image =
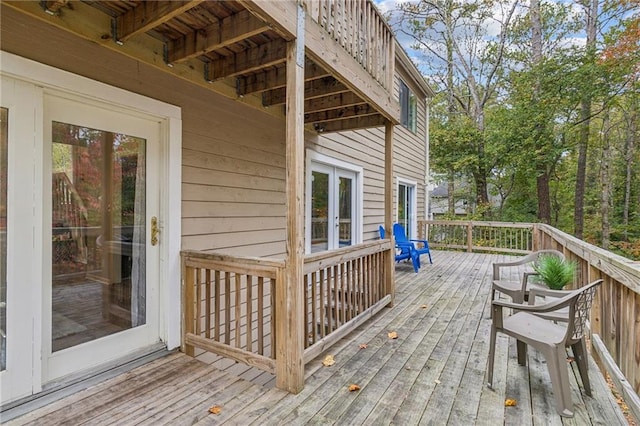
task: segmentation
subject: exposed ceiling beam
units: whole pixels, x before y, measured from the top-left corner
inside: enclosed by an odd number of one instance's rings
[[[270,28],[268,24],[259,19],[246,10],[243,10],[235,14],[227,17],[203,29],[192,32],[180,38],[168,42],[168,60],[169,64],[182,62],[187,60],[230,45],[252,36],[259,34],[266,31]]]
[[[228,77],[236,76],[245,73],[254,71],[271,66],[279,64],[284,62],[286,58],[286,41],[281,39],[277,39],[272,41],[210,62],[205,77],[207,81],[212,82]]]
[[[384,116],[379,114],[368,116],[328,122],[316,123],[314,126],[315,130],[320,133],[325,133],[360,129],[374,127],[378,127],[384,125],[387,120]]]
[[[350,89],[341,83],[331,77],[314,80],[305,83],[304,92],[304,96],[305,100],[322,97],[333,94],[348,92]],[[263,106],[271,106],[286,103],[286,88],[279,88],[263,92],[262,97]]]
[[[205,0],[191,0],[187,1],[144,1],[138,4],[135,8],[116,18],[116,29],[115,40],[120,43],[124,42],[134,36],[148,31],[168,21],[202,3]]]
[[[279,67],[251,75],[238,77],[237,82],[237,90],[238,96],[243,96],[254,93],[261,92],[266,90],[284,87],[286,83],[286,72],[284,67]],[[308,59],[305,62],[305,81],[309,81],[315,79],[325,77],[331,75],[325,70]]]
[[[351,106],[363,103],[362,99],[351,92],[350,92],[327,96],[322,98],[306,100],[304,109],[305,113],[311,113],[321,111],[330,110],[338,108]]]
[[[305,124],[320,122],[325,122],[339,120],[361,116],[373,115],[378,113],[372,106],[365,103],[356,105],[348,107],[340,108],[312,113],[305,113],[304,118]]]

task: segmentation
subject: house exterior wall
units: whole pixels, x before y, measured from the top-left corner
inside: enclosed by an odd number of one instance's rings
[[[283,120],[161,72],[132,59],[95,45],[47,25],[37,25],[33,19],[9,9],[3,10],[2,49],[37,61],[181,107],[183,116],[182,155],[182,249],[218,251],[236,255],[280,257],[284,254],[285,222],[285,129]],[[384,127],[322,135],[306,134],[306,148],[364,168],[363,221],[363,241],[378,239],[378,226],[384,222]],[[398,124],[394,132],[394,189],[397,193],[397,177],[417,182],[417,217],[424,217],[425,135],[425,95],[401,67],[397,65],[398,74],[394,80],[394,96],[399,97],[399,76],[417,96],[417,130],[415,134]]]
[[[306,141],[306,147],[325,155],[363,167],[364,171],[363,216],[363,241],[379,239],[378,227],[384,223],[384,166],[385,132],[384,127],[373,128],[308,137]],[[394,206],[397,206],[397,178],[416,182],[417,200],[417,219],[425,218],[425,189],[426,151],[426,108],[425,95],[408,74],[403,69],[401,65],[397,63],[394,81],[394,97],[399,98],[400,79],[405,82],[417,97],[417,129],[415,134],[401,125],[394,126]],[[397,210],[393,214],[395,222],[397,219]]]
[[[284,253],[285,224],[285,136],[284,121],[262,112],[158,71],[139,62],[90,43],[47,25],[37,25],[33,20],[10,9],[2,9],[2,49],[36,61],[181,107],[183,124],[182,169],[182,248],[225,252],[231,254],[253,256],[277,256]]]

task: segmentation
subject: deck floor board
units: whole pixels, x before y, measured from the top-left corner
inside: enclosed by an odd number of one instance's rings
[[[505,255],[433,252],[435,264],[424,263],[417,275],[409,264],[396,265],[396,296],[393,307],[384,309],[307,365],[305,387],[297,396],[275,389],[273,375],[207,353],[195,359],[182,354],[172,354],[38,409],[7,423],[11,425],[36,424],[55,424],[226,425],[332,424],[341,425],[473,425],[625,425],[624,419],[594,362],[590,360],[590,373],[594,397],[584,396],[577,368],[572,365],[570,374],[575,410],[574,419],[562,419],[557,415],[546,362],[538,352],[529,348],[527,366],[518,366],[514,341],[500,334],[497,339],[493,390],[486,387],[486,369],[491,321],[489,317],[489,296],[492,262],[511,259]],[[321,366],[326,354],[333,354],[337,363],[330,367]],[[210,414],[208,409],[216,404],[221,407],[220,415]],[[506,398],[517,399],[516,407],[505,407]],[[348,392],[351,383],[361,386],[358,392]],[[390,330],[398,333],[397,340],[387,337]],[[516,278],[518,271],[509,274]]]

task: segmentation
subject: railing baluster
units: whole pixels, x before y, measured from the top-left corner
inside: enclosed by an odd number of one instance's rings
[[[320,335],[323,339],[326,334],[326,330],[325,305],[325,293],[327,288],[325,281],[326,277],[324,267],[319,272],[320,276],[319,297],[319,303]]]
[[[305,308],[303,313],[304,333],[304,346],[305,348],[309,346],[309,335],[310,331],[309,326],[309,314],[308,309]],[[305,307],[309,306],[309,276],[305,274],[303,280],[303,295]]]
[[[197,335],[201,335],[202,331],[202,285],[201,268],[196,268],[196,290],[195,294],[196,300],[196,309],[195,316],[196,320],[195,329],[194,333]]]
[[[318,310],[317,301],[318,296],[317,293],[317,274],[314,270],[311,275],[311,295],[312,293],[311,302],[311,313],[312,311],[311,320],[311,324],[312,340],[314,344],[317,340],[317,315],[318,317],[317,308]]]
[[[214,337],[215,341],[220,341],[220,337],[221,325],[220,321],[221,307],[221,290],[220,275],[220,271],[215,270],[214,275],[214,289],[215,297],[214,304],[215,308],[214,315],[214,326],[215,328],[214,333]]]
[[[207,338],[211,338],[211,296],[211,270],[207,268],[205,271],[205,299],[206,297],[205,304],[205,334]]]
[[[234,317],[236,348],[242,348],[241,339],[241,324],[242,314],[241,309],[242,305],[241,298],[241,284],[242,276],[236,272],[235,275],[235,319]]]
[[[258,291],[257,312],[257,337],[258,353],[262,355],[264,354],[264,277],[259,276],[257,286]]]
[[[225,344],[230,345],[231,321],[231,272],[225,272],[225,303],[224,307],[225,327]]]
[[[253,318],[253,300],[252,296],[253,276],[248,274],[246,277],[246,316],[246,350],[250,352],[252,351],[252,344],[253,336],[252,338]]]

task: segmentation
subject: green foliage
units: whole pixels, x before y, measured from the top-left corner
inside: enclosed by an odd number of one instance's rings
[[[538,260],[534,265],[534,270],[538,273],[541,280],[550,288],[556,290],[561,290],[567,285],[572,283],[575,277],[577,265],[575,262],[567,261],[555,255],[543,255],[538,258]]]

